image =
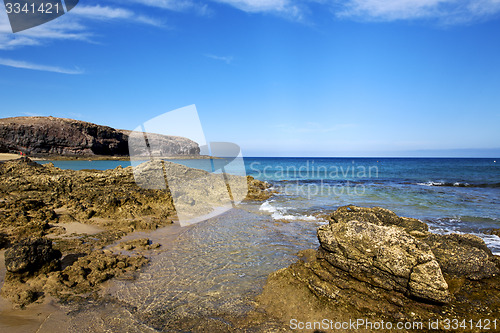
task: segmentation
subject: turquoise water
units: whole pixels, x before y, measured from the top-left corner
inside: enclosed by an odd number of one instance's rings
[[[321,219],[317,214],[331,211],[342,205],[351,204],[363,206],[381,206],[392,210],[400,215],[414,217],[425,220],[435,232],[466,232],[476,234],[483,238],[494,252],[500,252],[500,238],[486,234],[491,228],[500,228],[500,159],[434,158],[245,158],[246,173],[258,179],[270,182],[281,193],[259,206],[259,212],[269,214],[277,220],[314,220]],[[56,166],[65,169],[97,169],[101,170],[130,165],[128,161],[53,161]],[[175,160],[174,162],[195,168],[207,165],[206,160]],[[241,170],[230,170],[226,172],[241,174]]]
[[[492,159],[361,159],[339,158],[324,159],[290,158],[245,158],[246,173],[269,182],[281,192],[265,202],[246,202],[224,214],[185,228],[172,240],[170,226],[147,234],[132,235],[128,237],[147,237],[162,244],[159,252],[152,256],[150,264],[140,271],[134,281],[112,280],[108,286],[106,301],[99,305],[91,302],[72,314],[67,322],[71,331],[108,332],[111,326],[113,331],[142,332],[209,332],[208,327],[228,327],[223,331],[272,332],[287,328],[269,318],[263,323],[247,323],[241,328],[239,318],[243,318],[255,307],[255,298],[262,290],[268,275],[297,261],[297,251],[318,247],[316,228],[325,221],[321,213],[327,213],[344,204],[386,207],[401,215],[415,217],[425,220],[435,232],[471,232],[483,238],[495,253],[500,253],[500,237],[485,234],[490,228],[500,228],[499,204],[500,200],[500,168]],[[69,169],[106,169],[130,165],[121,161],[65,162],[53,162],[56,166]],[[207,165],[206,161],[175,160],[191,167]]]

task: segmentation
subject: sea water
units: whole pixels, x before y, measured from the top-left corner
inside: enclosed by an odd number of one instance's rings
[[[500,253],[500,237],[488,234],[489,229],[500,228],[500,165],[492,159],[302,158],[245,158],[246,173],[270,183],[279,193],[264,202],[244,202],[237,208],[209,220],[186,228],[173,239],[166,228],[136,237],[148,237],[162,244],[161,250],[151,257],[151,263],[141,270],[133,281],[110,281],[106,302],[82,304],[80,310],[71,314],[66,323],[73,330],[99,332],[114,331],[146,332],[231,331],[243,329],[249,331],[274,331],[280,325],[269,320],[259,323],[237,321],[253,310],[256,296],[261,292],[268,275],[297,261],[297,251],[317,247],[316,229],[323,223],[330,212],[343,205],[380,206],[394,211],[399,215],[422,219],[430,225],[432,231],[441,233],[460,232],[473,233],[483,238],[493,252]],[[122,161],[55,161],[56,166],[68,169],[109,169],[130,164]],[[206,161],[188,160],[174,160],[190,167],[206,165]],[[240,174],[242,170],[225,170]]]
[[[254,212],[267,213],[276,220],[299,220],[306,221],[321,220],[320,213],[326,214],[341,206],[349,204],[368,207],[379,206],[392,210],[399,215],[418,218],[429,224],[432,231],[441,233],[458,232],[472,233],[482,237],[494,252],[500,253],[500,237],[487,234],[491,229],[500,228],[500,160],[488,158],[281,158],[245,158],[246,173],[260,180],[267,181],[280,193],[259,206]],[[96,169],[101,170],[130,166],[130,161],[51,161],[58,167],[65,169]],[[207,164],[205,160],[173,160],[173,162],[196,168],[204,168]],[[241,170],[226,170],[231,173],[241,173]]]

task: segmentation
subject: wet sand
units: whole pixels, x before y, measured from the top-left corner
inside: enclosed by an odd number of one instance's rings
[[[82,234],[89,235],[93,235],[105,231],[105,230],[96,226],[82,223],[78,222],[72,222],[70,223],[59,223],[50,225],[56,227],[62,227],[66,230],[64,234],[56,235],[48,234],[46,237],[51,239],[64,237],[65,238],[71,237],[75,237]]]
[[[57,304],[54,299],[47,297],[42,304],[34,304],[23,310],[14,308],[10,302],[0,297],[0,332],[13,333],[44,332],[48,333],[53,332],[59,332],[65,328],[64,323],[65,312]],[[0,250],[0,287],[3,286],[6,271],[4,258],[5,250]]]
[[[22,156],[18,154],[2,153],[0,153],[0,161],[1,161],[15,160],[20,158],[24,156]],[[39,161],[44,159],[37,158],[33,158],[31,157],[29,158],[35,161]]]
[[[4,153],[0,153],[0,161],[4,161],[17,159],[21,157],[19,154],[12,154]]]
[[[13,333],[43,333],[70,332],[87,325],[95,325],[96,331],[106,331],[106,326],[109,322],[87,318],[85,313],[74,317],[67,314],[71,311],[75,310],[74,306],[65,306],[58,303],[57,299],[46,295],[42,303],[34,303],[23,309],[17,308],[4,298],[0,297],[0,332]],[[189,227],[181,227],[177,223],[151,232],[135,232],[128,235],[114,244],[107,246],[111,248],[121,242],[134,239],[148,237],[154,241],[161,240],[163,244],[159,251],[152,251],[148,256],[153,257],[166,250],[175,239],[191,228]],[[56,224],[66,228],[66,233],[59,235],[49,235],[49,238],[57,238],[99,233],[103,230],[95,226],[75,222],[73,223]],[[114,316],[118,313],[126,318],[129,314],[124,309],[118,308],[114,305],[93,307],[89,304],[85,312],[90,312],[91,316],[101,316],[105,317],[108,312]],[[4,250],[0,250],[0,289],[3,285],[6,272]],[[112,280],[103,284],[101,294],[106,294],[109,285],[113,285]],[[154,331],[145,326],[137,328],[139,332]],[[129,281],[132,285],[135,281]],[[120,317],[115,319],[121,321]],[[89,324],[89,320],[94,324]]]

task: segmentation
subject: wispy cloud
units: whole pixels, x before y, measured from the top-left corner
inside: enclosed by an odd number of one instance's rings
[[[158,27],[165,27],[165,23],[161,18],[165,10],[201,15],[210,15],[216,8],[215,4],[231,6],[239,10],[251,13],[268,13],[297,21],[310,21],[313,10],[330,10],[337,18],[367,21],[387,21],[428,19],[447,24],[460,24],[486,20],[500,15],[500,0],[212,0],[208,1],[194,0],[130,0],[125,2],[117,2],[109,1],[110,5],[86,5],[81,3],[67,14],[55,20],[34,28],[15,34],[11,34],[11,29],[6,12],[0,9],[0,50],[10,50],[25,46],[44,45],[51,41],[58,40],[77,40],[89,42],[93,42],[96,37],[92,32],[92,24],[96,21],[115,23],[132,23],[148,25]],[[151,7],[161,9],[150,16],[144,13],[145,7]]]
[[[129,10],[121,8],[114,8],[106,6],[94,5],[96,6],[87,6],[81,5],[75,7],[71,12],[72,15],[74,15],[96,19],[106,20],[109,19],[128,19],[134,16],[133,12]]]
[[[378,0],[347,0],[338,3],[336,14],[337,16],[347,18],[355,18],[365,20],[393,21],[398,20],[433,19],[449,24],[466,23],[489,18],[500,13],[500,0],[388,0],[384,1]]]
[[[225,63],[229,64],[233,61],[233,57],[231,56],[219,56],[211,54],[205,54],[206,57],[216,60],[225,62]]]
[[[305,1],[283,0],[212,0],[212,1],[229,5],[246,12],[255,13],[263,13],[268,12],[282,15],[298,20],[302,19],[303,13],[301,8],[304,2]]]
[[[188,0],[132,0],[132,2],[142,4],[148,6],[160,8],[168,10],[178,11],[182,11],[190,9],[195,7],[195,2]]]
[[[9,50],[25,46],[42,45],[52,40],[73,40],[90,41],[91,34],[84,25],[74,20],[70,20],[65,16],[58,19],[25,31],[19,33],[13,34],[9,24],[6,14],[0,11],[0,49]]]
[[[28,62],[4,58],[0,58],[0,65],[3,66],[18,68],[25,69],[50,72],[65,74],[69,74],[74,75],[79,74],[83,74],[83,71],[77,68],[75,69],[70,69],[54,66],[36,64]]]
[[[123,20],[134,21],[140,23],[147,24],[155,26],[162,26],[163,24],[161,21],[154,18],[143,15],[138,14],[131,10],[123,8],[116,8],[105,6],[96,5],[94,6],[78,6],[74,8],[71,12],[71,14],[82,17],[90,19],[106,21],[119,20]]]
[[[0,50],[9,50],[25,46],[42,45],[52,40],[78,40],[92,42],[91,22],[96,21],[119,22],[132,22],[160,27],[164,27],[163,21],[123,8],[97,5],[93,6],[78,5],[69,13],[55,20],[28,30],[13,34],[5,11],[0,11]]]
[[[206,16],[210,15],[213,11],[209,8],[208,4],[197,1],[187,0],[131,0],[132,2],[140,4],[151,7],[158,8],[171,11],[182,12],[193,12],[201,16]]]

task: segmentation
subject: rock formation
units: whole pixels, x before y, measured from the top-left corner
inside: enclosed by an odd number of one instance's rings
[[[97,290],[100,283],[112,277],[132,273],[148,261],[143,255],[129,256],[101,250],[130,232],[137,230],[152,230],[169,225],[176,219],[176,212],[170,191],[140,188],[135,181],[132,167],[101,171],[97,170],[62,170],[50,164],[41,165],[27,158],[0,163],[0,248],[7,247],[5,258],[7,273],[1,294],[16,304],[23,306],[38,300],[46,293],[62,298]],[[54,237],[66,230],[59,223],[76,222],[97,226],[105,231],[95,234],[49,240],[44,237]],[[249,177],[240,179],[249,183],[249,200],[264,200],[271,196],[270,185]],[[121,243],[115,251],[128,250],[150,251],[158,248],[158,244],[153,244],[146,238]],[[174,163],[165,162],[167,168],[179,168],[182,172],[203,173],[206,177],[216,176],[200,170],[191,169]]]
[[[362,318],[394,321],[408,321],[438,319],[494,319],[500,315],[500,257],[494,256],[481,239],[475,236],[458,234],[444,235],[430,233],[426,224],[419,220],[401,217],[386,209],[345,206],[332,213],[327,224],[318,228],[319,249],[301,251],[302,260],[270,275],[263,292],[259,297],[259,304],[270,314],[286,322],[292,318],[301,321],[320,320],[324,318],[343,320]]]
[[[447,303],[450,298],[447,285],[436,260],[428,245],[419,241],[400,228],[381,226],[367,222],[352,221],[323,226],[317,231],[321,246],[317,254],[333,266],[348,273],[355,279],[366,282],[373,286],[388,290],[394,290],[412,296],[418,297],[424,300]]]
[[[35,239],[27,239],[17,243],[5,252],[5,263],[7,271],[11,273],[20,274],[27,272],[28,273],[32,273],[40,270],[46,266],[58,266],[59,264],[58,260],[61,256],[60,252],[52,248],[52,243],[50,240],[42,238]]]
[[[77,156],[93,156],[97,155],[112,156],[125,156],[129,154],[128,147],[128,139],[130,131],[113,129],[113,128],[76,120],[50,117],[17,117],[0,119],[0,153],[15,153],[22,152],[29,155],[40,156],[48,155]],[[180,137],[151,134],[157,142],[157,146],[162,147],[162,152],[165,156],[186,155],[199,155],[200,151],[198,144],[188,139]]]

